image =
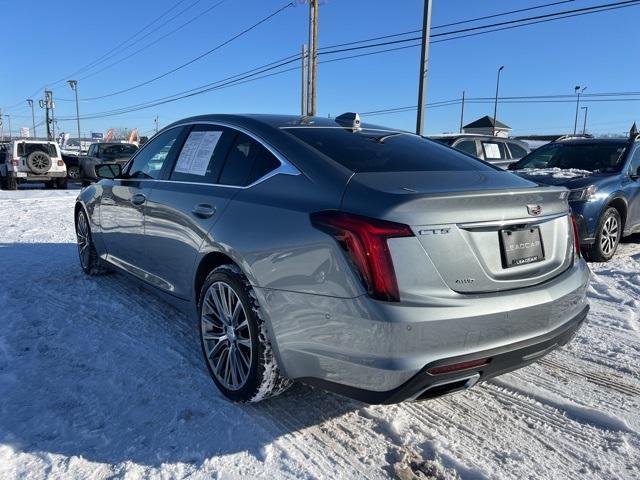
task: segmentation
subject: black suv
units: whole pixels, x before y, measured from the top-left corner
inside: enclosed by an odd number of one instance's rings
[[[80,175],[83,185],[87,185],[98,180],[95,174],[95,165],[103,163],[117,163],[123,165],[127,163],[129,159],[138,149],[136,145],[125,143],[92,143],[89,148],[86,155],[80,157]]]

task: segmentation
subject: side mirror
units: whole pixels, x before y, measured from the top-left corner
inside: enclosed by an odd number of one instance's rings
[[[101,164],[95,166],[95,172],[97,177],[101,179],[113,179],[119,177],[122,173],[122,166],[114,163],[115,164]]]

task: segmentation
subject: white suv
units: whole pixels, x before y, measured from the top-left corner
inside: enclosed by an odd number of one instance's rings
[[[4,154],[0,149],[0,186],[7,190],[15,190],[20,182],[44,182],[47,189],[55,187],[65,189],[67,188],[67,173],[66,166],[62,158],[59,146],[56,142],[41,140],[13,140],[4,146]]]

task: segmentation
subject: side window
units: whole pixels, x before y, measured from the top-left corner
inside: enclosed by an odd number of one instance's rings
[[[508,158],[505,147],[504,143],[500,142],[488,142],[482,141],[482,146],[484,153],[485,160],[492,160],[504,159]]]
[[[463,140],[454,146],[454,148],[461,151],[469,154],[475,157],[477,156],[476,144],[475,140]]]
[[[191,129],[177,158],[170,179],[172,180],[199,183],[214,183],[221,169],[226,155],[237,133],[227,128],[213,125],[196,125]]]
[[[634,153],[630,162],[629,171],[629,175],[637,175],[640,168],[640,147],[637,147]]]
[[[156,179],[160,177],[163,167],[167,163],[167,159],[172,158],[179,145],[179,140],[185,128],[178,127],[166,131],[158,136],[151,142],[147,144],[138,153],[130,164],[127,174],[129,178]]]
[[[239,133],[230,150],[220,176],[219,183],[225,185],[246,186],[251,184],[279,166],[280,162],[263,146],[259,143],[243,133]]]
[[[511,150],[512,158],[514,159],[518,159],[522,158],[527,155],[527,151],[522,147],[519,145],[515,143],[509,143],[508,145],[510,152]]]

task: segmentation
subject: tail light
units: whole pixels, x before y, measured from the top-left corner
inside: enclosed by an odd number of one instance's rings
[[[311,214],[311,222],[317,228],[333,236],[343,248],[359,274],[370,296],[377,299],[387,301],[399,301],[399,292],[392,260],[387,242],[388,238],[411,237],[415,235],[407,225],[355,215],[337,211],[323,211]]]
[[[14,158],[11,162],[11,165],[15,167],[18,167],[19,165],[19,160],[15,159]]]
[[[570,217],[571,228],[573,233],[573,238],[575,253],[576,256],[579,257],[581,256],[580,240],[579,232],[575,215],[571,214]]]
[[[59,166],[63,166],[65,165],[63,159],[62,161],[61,159],[57,161],[57,165]]]

